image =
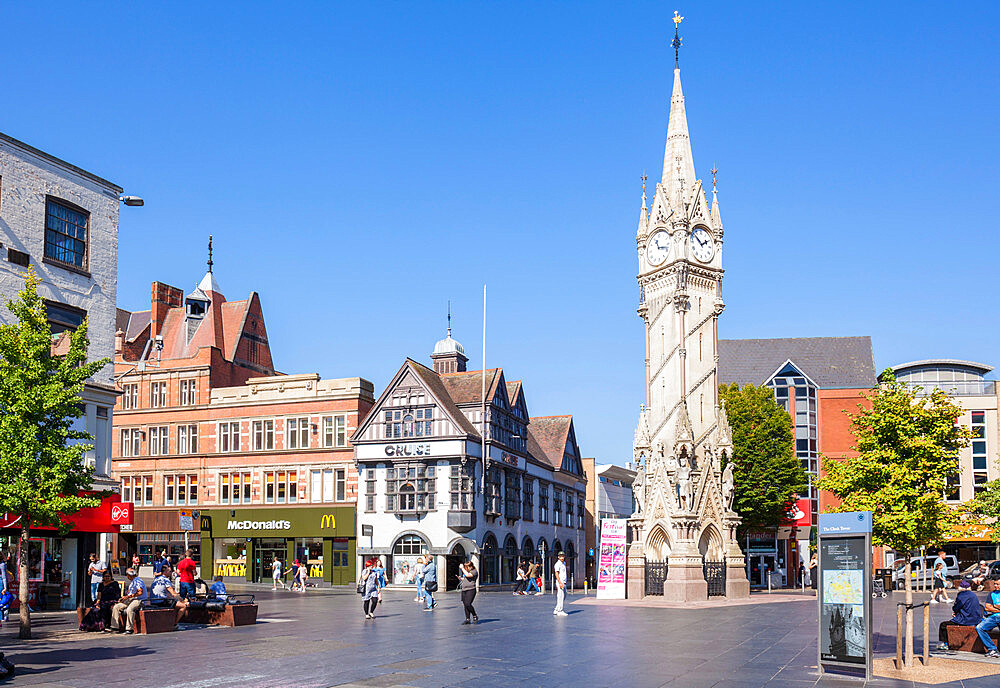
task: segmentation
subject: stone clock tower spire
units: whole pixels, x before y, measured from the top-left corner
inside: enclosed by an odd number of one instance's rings
[[[646,396],[635,435],[634,454],[640,486],[636,496],[639,507],[630,522],[633,536],[629,556],[629,596],[645,594],[645,561],[669,561],[663,596],[677,600],[705,599],[709,594],[748,596],[744,557],[735,539],[739,518],[732,510],[731,478],[725,482],[722,467],[731,452],[728,421],[718,399],[717,321],[724,309],[721,289],[723,232],[713,175],[713,205],[709,205],[701,180],[696,178],[679,65],[681,17],[675,11],[675,65],[662,173],[647,213],[644,202],[636,238],[640,295],[638,313],[644,323]]]

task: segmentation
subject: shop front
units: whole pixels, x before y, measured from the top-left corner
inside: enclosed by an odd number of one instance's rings
[[[148,577],[153,576],[153,561],[156,555],[165,551],[174,563],[182,559],[185,549],[191,549],[193,561],[200,564],[200,535],[195,523],[195,530],[186,533],[180,529],[181,509],[136,509],[133,525],[124,527],[116,541],[113,568],[123,572],[132,565],[133,556],[138,554],[140,561],[139,576]]]
[[[355,510],[351,507],[291,507],[259,509],[210,509],[200,511],[202,569],[233,581],[270,582],[272,575],[272,563],[276,558],[281,561],[283,570],[287,571],[294,559],[307,563],[309,578],[314,582],[322,581],[334,585],[348,585],[355,580],[353,563],[356,549],[355,528]]]
[[[132,516],[131,505],[122,505],[118,493],[102,499],[100,506],[84,509],[66,519],[75,525],[65,536],[51,528],[31,528],[29,540],[20,548],[28,563],[29,606],[33,611],[63,609],[70,610],[89,603],[89,578],[87,574],[90,553],[94,553],[106,561],[111,553],[99,551],[100,533],[118,533],[120,525],[130,523]],[[20,575],[19,545],[20,539],[20,519],[9,514],[0,514],[0,550],[7,552],[9,569],[16,577]]]

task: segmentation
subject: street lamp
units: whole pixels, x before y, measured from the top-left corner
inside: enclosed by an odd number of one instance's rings
[[[144,206],[144,200],[138,196],[128,195],[126,196],[122,196],[118,199],[128,206]]]

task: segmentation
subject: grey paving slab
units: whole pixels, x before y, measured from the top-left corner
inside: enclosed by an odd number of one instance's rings
[[[16,685],[76,688],[136,686],[136,676],[157,676],[156,688],[248,688],[356,686],[378,687],[505,686],[557,688],[567,686],[647,688],[711,686],[715,688],[747,687],[844,686],[863,688],[865,682],[836,676],[820,677],[816,667],[816,605],[814,599],[713,609],[680,609],[570,604],[570,617],[552,617],[552,596],[513,598],[508,594],[481,593],[476,602],[483,623],[463,627],[461,607],[455,594],[441,594],[438,611],[424,614],[405,592],[388,592],[375,621],[364,620],[358,596],[341,590],[303,594],[259,592],[260,624],[240,629],[192,627],[173,633],[143,637],[72,632],[73,614],[38,617],[42,640],[17,642],[13,625],[6,625],[0,635],[0,647],[21,669]],[[895,609],[892,597],[876,603],[876,646],[884,656],[895,650]],[[946,688],[998,686],[996,677],[941,684]],[[921,685],[881,679],[867,684],[872,688]],[[932,628],[950,614],[945,604],[933,609]]]

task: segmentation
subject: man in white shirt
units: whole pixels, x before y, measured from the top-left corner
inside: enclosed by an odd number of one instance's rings
[[[556,593],[557,593],[556,604],[553,614],[559,616],[567,616],[568,614],[563,610],[565,595],[567,576],[567,572],[565,562],[565,553],[561,551],[557,554],[558,559],[554,569]]]
[[[96,601],[98,586],[103,582],[103,575],[107,567],[104,561],[98,559],[96,553],[90,553],[89,560],[88,572],[91,576],[91,605]]]
[[[133,634],[136,617],[143,601],[148,599],[148,592],[147,587],[134,569],[130,568],[125,572],[128,582],[125,593],[113,607],[112,612],[111,631]],[[123,614],[126,618],[125,631],[121,628]]]

